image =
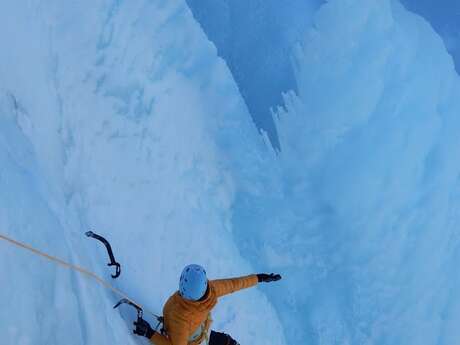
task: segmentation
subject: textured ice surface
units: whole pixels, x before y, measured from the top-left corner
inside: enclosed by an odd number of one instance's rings
[[[459,338],[460,303],[458,298],[459,222],[460,130],[459,81],[442,41],[423,19],[406,11],[396,0],[331,0],[315,14],[314,28],[305,35],[294,56],[296,91],[285,96],[286,109],[277,111],[277,126],[282,152],[276,157],[254,126],[232,75],[183,1],[83,1],[70,3],[37,1],[0,3],[0,12],[0,231],[92,270],[110,280],[105,250],[82,234],[90,228],[109,238],[124,272],[114,284],[157,313],[175,287],[183,265],[193,262],[204,264],[212,278],[262,271],[279,271],[285,277],[279,284],[263,285],[223,300],[216,310],[214,328],[230,333],[243,344],[454,344]],[[145,342],[131,334],[132,313],[112,311],[116,297],[92,282],[0,242],[1,307],[0,324],[3,344],[136,344]]]
[[[104,249],[82,235],[90,228],[110,239],[118,260],[123,264],[123,275],[114,284],[155,312],[160,312],[167,297],[176,290],[179,274],[185,263],[196,262],[205,265],[211,278],[250,274],[255,269],[242,258],[232,237],[231,206],[237,195],[254,186],[244,182],[248,163],[262,161],[266,146],[253,124],[228,70],[182,1],[91,1],[69,4],[58,1],[2,2],[0,8],[2,54],[0,58],[1,84],[1,179],[1,230],[42,250],[87,267],[110,280]],[[2,306],[0,310],[0,328],[3,344],[124,344],[142,342],[131,333],[131,320],[124,321],[111,307],[117,298],[92,282],[6,245],[1,242]],[[284,343],[282,330],[274,310],[259,289],[252,289],[222,301],[214,315],[214,328],[230,332],[243,343]]]
[[[442,38],[447,49],[453,57],[456,67],[457,73],[460,73],[460,3],[456,0],[400,0],[409,10],[422,16],[428,21]]]
[[[292,53],[295,46],[301,41],[311,24],[313,14],[322,1],[318,0],[290,0],[287,4],[282,4],[277,0],[186,0],[191,9],[210,40],[216,45],[219,55],[225,59],[252,116],[257,126],[267,132],[275,148],[279,150],[279,143],[273,121],[271,109],[284,105],[283,98],[283,93],[290,91],[297,91],[294,73],[292,66]]]
[[[265,231],[238,233],[254,243],[266,243],[255,252],[245,250],[254,261],[263,258],[276,269],[286,273],[285,293],[278,296],[267,290],[270,300],[274,301],[284,326],[289,344],[454,344],[460,336],[458,326],[460,307],[456,293],[460,287],[457,271],[459,255],[459,183],[460,163],[457,158],[460,146],[459,83],[453,64],[440,39],[423,19],[408,12],[396,1],[360,1],[338,0],[329,2],[320,9],[315,20],[315,27],[306,38],[296,58],[298,94],[287,97],[288,111],[280,111],[277,125],[282,151],[279,162],[284,182],[284,195],[270,204],[261,204],[259,213],[241,211],[240,225],[246,223],[245,217],[256,216],[252,225]]]

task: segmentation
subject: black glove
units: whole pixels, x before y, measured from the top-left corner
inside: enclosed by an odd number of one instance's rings
[[[219,344],[236,345],[240,345],[237,341],[233,339],[230,335],[223,333],[212,331],[211,331],[209,340],[209,344]]]
[[[141,336],[148,337],[146,338],[151,339],[155,332],[151,327],[149,323],[141,318],[142,317],[138,317],[137,321],[133,323],[136,327],[133,331],[133,333],[138,335]]]
[[[258,282],[269,282],[278,281],[282,279],[281,275],[277,274],[276,275],[272,273],[270,274],[257,274],[258,280]]]

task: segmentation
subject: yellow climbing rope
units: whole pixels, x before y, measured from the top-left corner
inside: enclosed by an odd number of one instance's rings
[[[60,265],[71,270],[76,271],[83,274],[88,277],[92,278],[98,283],[104,287],[112,291],[117,295],[127,300],[144,311],[150,314],[156,318],[159,318],[156,314],[144,309],[142,305],[129,298],[125,293],[118,289],[114,287],[94,273],[85,269],[81,267],[67,262],[59,258],[47,254],[34,248],[31,246],[15,240],[11,238],[4,235],[0,234],[0,239],[5,241],[13,245],[27,250],[37,255],[47,259]]]

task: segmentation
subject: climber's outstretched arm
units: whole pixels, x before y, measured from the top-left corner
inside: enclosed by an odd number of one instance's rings
[[[255,286],[258,282],[257,275],[251,275],[247,276],[227,279],[223,279],[213,280],[208,283],[215,289],[217,297],[219,297],[236,292],[237,291]]]
[[[267,274],[254,274],[248,276],[226,279],[213,280],[209,282],[210,284],[215,290],[218,297],[233,293],[240,290],[252,287],[256,285],[260,282],[267,282],[276,281],[281,279],[281,275]]]

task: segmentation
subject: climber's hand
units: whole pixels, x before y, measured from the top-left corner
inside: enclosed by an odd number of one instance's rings
[[[137,321],[132,323],[137,327],[133,330],[133,333],[138,335],[141,336],[148,337],[146,338],[151,339],[155,332],[151,327],[149,323],[141,318],[142,317],[138,317]]]
[[[282,276],[278,274],[274,274],[273,273],[269,274],[257,274],[258,280],[258,282],[270,282],[277,281],[281,280]]]

